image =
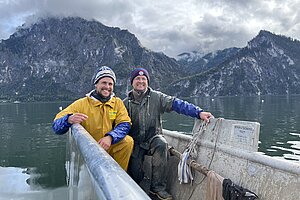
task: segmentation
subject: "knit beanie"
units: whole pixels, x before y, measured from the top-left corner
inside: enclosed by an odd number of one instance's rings
[[[114,83],[116,83],[116,76],[112,69],[111,68],[106,66],[102,66],[102,67],[98,69],[96,73],[94,75],[92,79],[93,84],[96,84],[100,79],[105,77],[109,77],[113,79]]]
[[[148,80],[148,84],[149,84],[150,78],[149,79],[149,74],[147,70],[143,68],[137,68],[133,70],[131,74],[130,81],[132,86],[133,80],[136,76],[142,75],[146,76],[147,80]]]

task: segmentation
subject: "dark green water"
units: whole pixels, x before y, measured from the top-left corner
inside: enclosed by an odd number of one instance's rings
[[[60,106],[66,107],[70,102],[52,102],[48,103],[0,103],[0,134],[1,138],[0,143],[0,199],[8,199],[3,194],[19,192],[22,193],[29,191],[44,190],[54,190],[58,188],[64,188],[66,185],[65,157],[66,159],[66,135],[61,136],[53,134],[51,126],[52,121]],[[287,159],[292,159],[299,162],[300,156],[300,96],[262,96],[258,97],[237,97],[199,98],[187,99],[205,110],[211,111],[215,117],[220,117],[228,119],[235,119],[249,121],[258,121],[261,125],[259,151],[263,152],[268,155],[281,157]],[[191,132],[193,125],[194,119],[173,113],[164,115],[164,128],[172,130]]]

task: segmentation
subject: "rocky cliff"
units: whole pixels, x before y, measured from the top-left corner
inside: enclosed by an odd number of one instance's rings
[[[151,75],[151,87],[158,88],[178,78],[179,65],[175,59],[168,57],[161,53],[153,52],[143,47],[135,36],[126,30],[122,30],[118,28],[108,27],[96,21],[89,21],[79,18],[49,18],[47,19],[42,19],[34,24],[23,26],[6,40],[2,40],[0,44],[0,96],[2,99],[37,100],[73,99],[82,96],[94,87],[91,83],[91,78],[97,67],[104,65],[110,66],[115,72],[117,76],[117,83],[115,91],[119,95],[124,96],[127,84],[127,80],[132,69],[139,65],[145,67]]]
[[[255,95],[274,94],[300,94],[300,42],[294,39],[274,34],[267,31],[262,31],[243,48],[230,48],[205,55],[186,53],[181,54],[179,61],[160,53],[154,52],[142,46],[137,38],[131,33],[116,27],[108,27],[96,21],[89,21],[79,18],[47,18],[30,25],[22,25],[9,39],[0,41],[0,100],[9,100],[32,101],[70,100],[83,96],[92,89],[91,78],[97,67],[104,65],[111,66],[117,75],[117,82],[115,91],[118,96],[125,97],[130,72],[133,68],[140,65],[147,69],[150,74],[150,86],[169,94],[182,97],[201,96]]]

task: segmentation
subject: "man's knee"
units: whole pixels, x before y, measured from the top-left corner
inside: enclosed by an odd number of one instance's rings
[[[169,155],[168,154],[168,144],[164,137],[162,136],[160,136],[153,139],[150,145],[150,148],[149,155],[151,155],[155,157],[159,157],[164,160],[167,159],[168,159]]]
[[[129,159],[129,158],[132,153],[134,144],[133,140],[131,136],[126,135],[122,140],[115,144],[111,146],[109,150],[108,149],[108,153],[114,157],[116,155],[121,153],[123,155]]]
[[[152,146],[149,148],[155,148],[161,150],[167,150],[168,146],[168,144],[165,138],[161,135],[157,135],[152,141],[150,146]]]
[[[126,135],[124,139],[122,141],[124,144],[124,149],[127,149],[125,150],[131,153],[129,154],[131,154],[133,150],[134,142],[132,137],[128,135]]]

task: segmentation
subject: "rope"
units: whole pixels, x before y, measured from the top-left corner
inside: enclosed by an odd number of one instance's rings
[[[212,163],[215,154],[217,143],[219,137],[222,118],[219,118],[214,125],[214,126],[211,131],[216,133],[216,138],[212,156],[208,167],[206,167],[200,164],[196,163],[194,159],[196,159],[197,155],[197,149],[196,149],[198,141],[201,135],[205,132],[208,125],[208,123],[201,121],[200,127],[195,124],[195,125],[192,132],[193,133],[193,137],[192,139],[182,154],[178,152],[174,149],[169,149],[172,154],[177,156],[180,160],[179,164],[178,165],[178,179],[180,183],[180,184],[185,183],[190,183],[192,184],[194,179],[192,171],[192,169],[195,169],[201,173],[205,175],[205,176],[197,185],[202,183],[206,176]]]
[[[195,159],[197,155],[197,151],[196,148],[198,140],[200,137],[205,131],[208,123],[203,121],[202,120],[199,130],[195,130],[196,128],[195,126],[193,129],[193,137],[189,144],[188,143],[187,147],[180,157],[181,160],[180,161],[178,165],[178,179],[180,183],[180,184],[185,183],[193,182],[194,178],[193,177],[191,166],[191,164],[195,162],[194,159]],[[189,162],[189,164],[188,165],[188,160],[191,159]]]

